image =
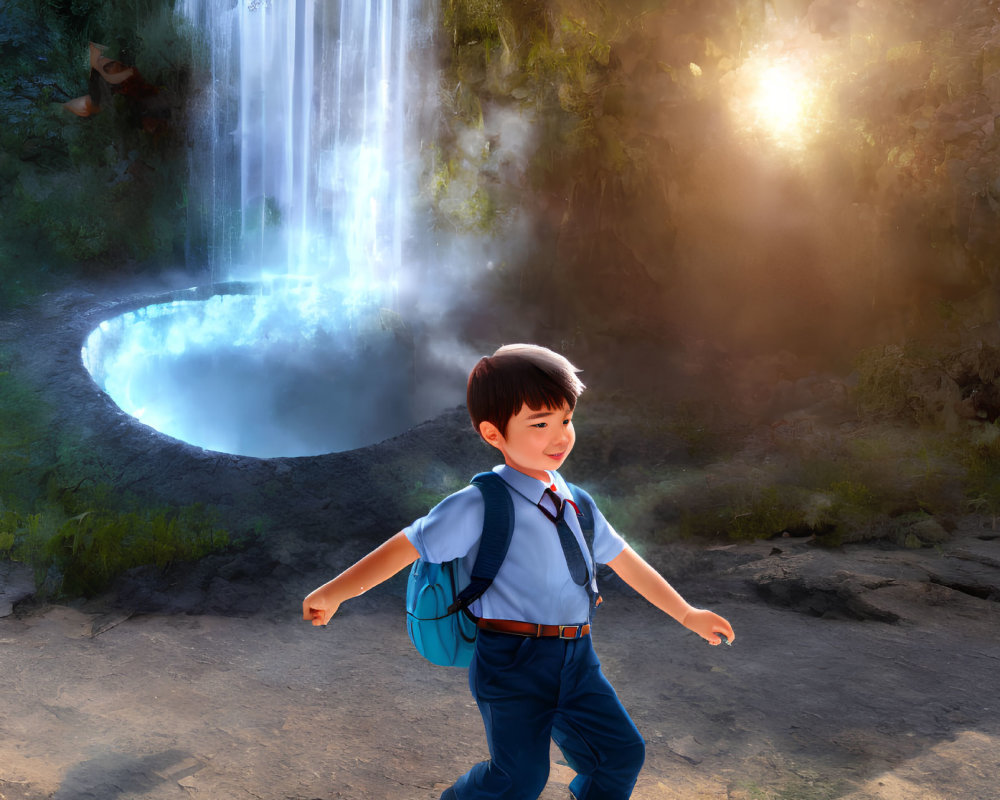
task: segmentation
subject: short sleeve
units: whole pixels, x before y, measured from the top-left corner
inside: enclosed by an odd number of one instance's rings
[[[480,490],[471,485],[445,498],[425,515],[403,530],[404,534],[426,562],[439,563],[466,556],[477,546],[482,533],[484,514],[484,502]]]
[[[624,550],[626,543],[595,505],[594,510],[594,560],[599,564],[608,564]]]

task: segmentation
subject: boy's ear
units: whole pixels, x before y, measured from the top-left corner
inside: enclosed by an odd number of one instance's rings
[[[499,449],[502,436],[496,425],[491,422],[483,420],[479,426],[479,431],[482,437],[486,442]]]

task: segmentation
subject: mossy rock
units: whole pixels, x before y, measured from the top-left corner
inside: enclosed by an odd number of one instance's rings
[[[949,533],[939,521],[932,517],[927,517],[914,523],[907,529],[904,543],[906,547],[919,548],[943,543],[949,539]]]

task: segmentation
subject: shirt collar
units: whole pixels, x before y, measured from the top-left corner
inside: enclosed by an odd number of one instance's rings
[[[501,464],[493,469],[508,485],[531,502],[536,505],[541,501],[546,489],[555,484],[557,493],[563,498],[568,498],[570,494],[562,478],[557,471],[551,470],[547,471],[552,479],[551,483],[546,483],[520,472],[506,464]]]

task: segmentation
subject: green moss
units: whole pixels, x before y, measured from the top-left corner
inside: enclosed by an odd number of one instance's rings
[[[488,233],[492,231],[500,211],[496,200],[488,189],[480,169],[489,157],[489,150],[484,141],[482,148],[477,152],[465,152],[461,158],[457,156],[446,160],[439,156],[432,167],[427,186],[430,201],[437,213],[439,224],[450,229],[463,232]]]
[[[450,33],[454,44],[464,44],[485,41],[494,41],[499,39],[499,23],[504,17],[504,3],[499,0],[449,0],[444,9],[443,21],[446,28]]]

